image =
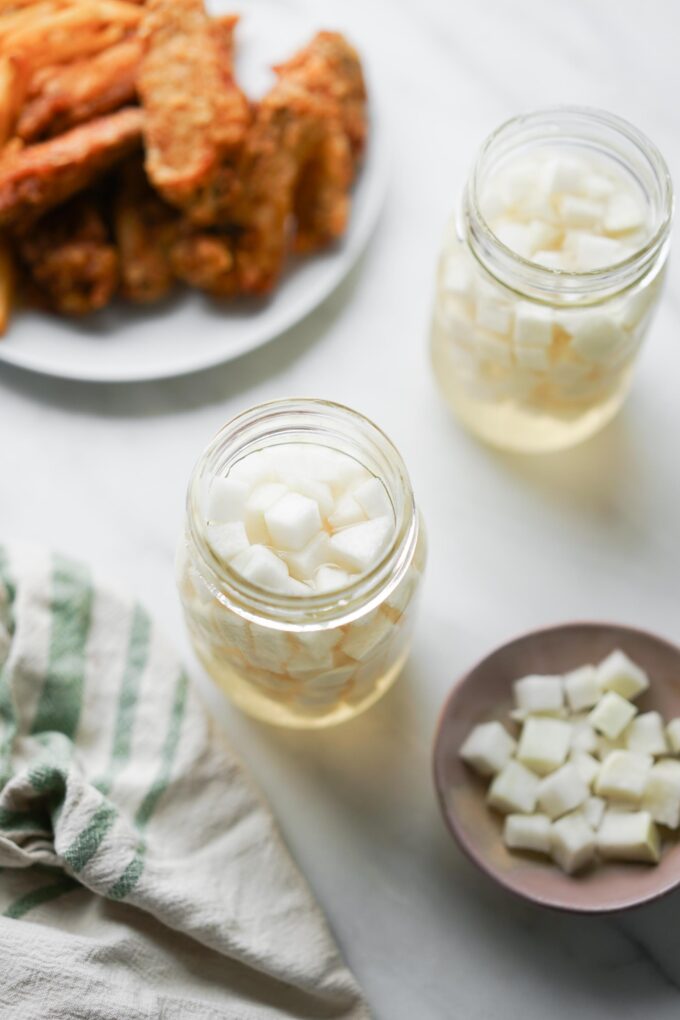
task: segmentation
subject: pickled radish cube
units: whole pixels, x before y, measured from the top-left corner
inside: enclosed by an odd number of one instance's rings
[[[476,321],[480,327],[493,333],[504,335],[511,331],[513,314],[509,304],[498,299],[495,295],[483,291],[477,294],[475,305],[475,315]]]
[[[530,675],[517,680],[513,685],[515,701],[517,708],[527,713],[536,714],[557,714],[563,708],[564,698],[562,678],[557,676],[541,675]]]
[[[595,781],[601,767],[601,763],[588,752],[580,751],[570,753],[569,760],[577,768],[580,774],[590,788]]]
[[[652,766],[642,798],[641,805],[643,810],[648,811],[654,821],[673,829],[680,827],[680,762],[666,760],[659,762]]]
[[[497,774],[508,764],[516,748],[516,742],[508,733],[501,723],[495,721],[476,725],[465,740],[459,751],[460,757],[471,767],[482,776],[489,776]]]
[[[646,673],[638,666],[622,651],[617,649],[601,662],[597,669],[598,681],[600,688],[605,691],[614,691],[624,698],[632,700],[649,687],[649,679]]]
[[[527,302],[517,302],[513,334],[514,342],[519,346],[551,347],[553,338],[553,315],[550,309]]]
[[[569,762],[541,780],[538,792],[538,802],[542,811],[546,813],[552,820],[577,808],[587,799],[590,794],[589,788],[579,771],[573,763]]]
[[[608,691],[601,698],[589,714],[589,720],[594,729],[610,739],[616,739],[630,723],[637,711],[636,707],[616,692]]]
[[[441,284],[444,290],[459,297],[467,297],[474,290],[474,277],[471,270],[462,258],[455,256],[448,256],[444,261],[441,273]]]
[[[531,232],[528,226],[512,221],[498,221],[494,228],[494,232],[497,238],[509,249],[522,257],[527,257],[531,254],[532,250]]]
[[[224,562],[230,562],[240,553],[248,549],[250,544],[243,521],[239,520],[221,524],[212,524],[208,526],[206,534],[208,543],[217,557]]]
[[[306,581],[315,578],[316,573],[319,568],[329,563],[332,558],[329,536],[325,532],[319,531],[304,548],[296,552],[282,551],[281,555],[287,564],[290,572],[297,580]]]
[[[352,497],[360,506],[369,519],[388,517],[393,514],[393,508],[385,487],[379,479],[373,477],[352,490]]]
[[[602,821],[596,836],[598,851],[604,859],[632,860],[655,863],[659,860],[660,850],[659,835],[653,820],[647,811],[625,812],[607,810]]]
[[[623,342],[625,338],[621,329],[615,320],[609,315],[599,312],[582,310],[578,316],[571,316],[566,330],[571,334],[571,346],[574,352],[588,361],[598,363],[605,362],[610,359]]]
[[[532,257],[532,261],[548,269],[561,271],[567,269],[567,260],[561,251],[539,249],[535,251]]]
[[[303,582],[291,577],[289,577],[287,584],[284,590],[285,593],[298,596],[309,596],[314,594],[313,589],[309,583]]]
[[[619,234],[634,230],[644,225],[645,220],[643,208],[632,196],[624,192],[612,195],[607,204],[604,220],[604,228],[607,233]]]
[[[572,874],[582,869],[592,862],[595,856],[596,844],[595,834],[581,812],[574,812],[563,817],[552,824],[551,839],[552,856],[556,863],[568,874]]]
[[[626,257],[628,250],[625,245],[615,239],[585,232],[575,232],[575,237],[566,239],[565,246],[573,251],[578,271],[588,271],[606,267],[621,261]]]
[[[340,451],[317,445],[309,445],[306,453],[309,473],[318,480],[327,483],[337,497],[351,484],[357,485],[371,477],[370,472],[351,456]]]
[[[600,761],[605,761],[609,755],[615,751],[626,749],[625,736],[625,729],[618,737],[612,740],[599,734],[597,736],[597,744],[596,753]]]
[[[669,722],[666,728],[666,733],[671,750],[676,754],[680,753],[680,718],[676,718]]]
[[[328,483],[305,477],[291,476],[287,484],[291,490],[316,502],[320,514],[323,519],[333,512],[335,502],[331,488]]]
[[[248,454],[234,464],[229,473],[230,478],[246,484],[250,489],[262,483],[276,481],[271,449],[258,451]]]
[[[587,822],[594,831],[598,829],[600,825],[606,809],[606,800],[597,796],[590,796],[579,809]]]
[[[281,549],[297,551],[302,549],[322,530],[322,523],[317,502],[296,492],[287,492],[264,511],[265,522],[273,543]]]
[[[562,193],[580,194],[584,190],[587,179],[587,171],[582,161],[566,156],[560,156],[550,159],[546,164],[542,176],[542,183],[544,188],[549,194],[556,195]]]
[[[611,179],[601,174],[589,172],[583,182],[583,192],[589,197],[601,201],[610,197],[615,189],[615,185]]]
[[[517,749],[517,759],[539,775],[544,775],[553,771],[565,762],[570,745],[571,729],[569,722],[542,716],[540,717],[529,717],[524,724]]]
[[[207,509],[207,520],[216,523],[226,523],[243,519],[245,505],[249,490],[248,485],[244,482],[229,478],[215,477],[210,485]]]
[[[600,698],[601,692],[598,683],[595,667],[591,665],[586,665],[566,674],[564,678],[564,689],[567,702],[572,711],[577,712],[594,706]]]
[[[603,209],[601,204],[589,198],[564,194],[559,205],[562,220],[568,227],[596,227],[602,218],[603,214]]]
[[[357,661],[362,661],[371,655],[374,651],[387,637],[393,631],[394,625],[388,617],[381,613],[372,614],[367,622],[360,620],[355,621],[346,628],[345,636],[341,643],[340,648],[344,654]]]
[[[549,248],[559,240],[560,232],[555,226],[542,220],[533,220],[529,225],[529,233],[530,241],[533,252],[537,252]],[[534,254],[534,261],[536,259]]]
[[[250,541],[256,544],[266,544],[271,540],[266,524],[264,515],[266,511],[286,493],[287,489],[283,484],[275,482],[266,482],[255,486],[246,500],[244,511],[244,520]]]
[[[551,821],[546,815],[538,814],[529,815],[521,814],[511,814],[506,816],[503,831],[503,841],[508,848],[513,849],[526,850],[544,854],[550,854],[551,844]]]
[[[315,590],[318,594],[324,594],[347,587],[351,582],[352,578],[347,572],[332,566],[322,566],[316,572],[313,583]]]
[[[549,368],[550,362],[550,355],[549,350],[543,348],[533,347],[517,347],[514,352],[517,363],[523,368],[527,368],[533,371],[543,371]]]
[[[637,803],[643,795],[653,762],[652,756],[638,752],[618,750],[609,754],[602,764],[595,783],[595,791],[597,795],[616,799],[630,803]]]
[[[338,501],[333,511],[328,515],[328,523],[334,531],[366,520],[366,515],[360,505],[352,495],[347,495]]]
[[[598,737],[595,731],[586,717],[572,717],[571,722],[572,729],[571,734],[571,746],[574,751],[582,751],[591,754],[595,754],[598,749]]]
[[[336,564],[342,568],[364,573],[377,563],[387,546],[394,527],[392,520],[386,516],[378,518],[348,527],[332,536],[330,542]]]
[[[519,762],[511,759],[495,777],[487,794],[487,803],[493,808],[504,814],[519,813],[531,814],[534,810],[541,781],[538,776],[533,773]]]
[[[642,752],[655,756],[668,754],[669,749],[665,735],[663,719],[659,713],[654,711],[641,714],[634,718],[625,732],[626,745],[629,750]]]
[[[288,570],[284,562],[269,549],[262,545],[255,544],[237,556],[233,562],[234,568],[247,580],[260,587],[283,593],[287,588],[290,580]]]

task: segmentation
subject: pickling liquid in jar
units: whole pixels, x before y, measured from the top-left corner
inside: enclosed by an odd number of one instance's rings
[[[187,625],[198,657],[219,687],[243,710],[265,721],[291,727],[320,727],[346,721],[376,702],[395,680],[408,655],[425,552],[425,540],[404,467],[394,447],[371,423],[345,408],[316,401],[283,401],[251,410],[224,428],[200,460],[189,488],[187,527],[178,555],[178,582]]]
[[[527,453],[568,447],[594,433],[615,415],[630,387],[634,363],[654,313],[663,280],[672,210],[672,188],[664,161],[652,144],[626,122],[594,110],[562,109],[522,116],[500,128],[483,146],[463,199],[461,211],[449,228],[440,260],[431,335],[431,353],[438,384],[451,407],[470,431],[494,445]]]

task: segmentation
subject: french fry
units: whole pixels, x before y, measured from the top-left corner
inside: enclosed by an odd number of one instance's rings
[[[122,0],[98,0],[91,2],[84,0],[79,4],[44,13],[15,30],[3,34],[2,19],[0,19],[0,47],[7,52],[24,56],[32,72],[46,66],[84,58],[105,49],[121,40],[123,36],[136,28],[141,20],[142,12],[139,6]],[[37,11],[39,6],[28,10]]]
[[[0,56],[0,146],[4,145],[13,135],[18,113],[23,102],[27,85],[27,77],[25,65],[21,60],[11,56]]]
[[[6,238],[0,236],[0,337],[4,336],[8,327],[13,301],[15,285],[15,269],[13,256],[11,248]]]

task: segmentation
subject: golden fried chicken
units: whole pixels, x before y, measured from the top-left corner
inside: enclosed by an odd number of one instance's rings
[[[147,47],[138,78],[138,90],[147,116],[145,125],[146,169],[151,182],[168,202],[190,211],[198,197],[218,173],[221,165],[233,158],[244,141],[251,119],[250,105],[233,78],[233,35],[237,18],[210,20],[206,14],[201,0],[147,0],[142,30]]]
[[[86,187],[106,170],[140,145],[144,115],[139,108],[126,108],[116,113],[91,121],[51,140],[9,152],[0,161],[0,227],[23,228],[40,214],[64,201]]]
[[[114,232],[118,249],[120,268],[120,292],[124,298],[137,303],[150,303],[161,299],[169,293],[175,281],[170,259],[170,248],[175,235],[178,216],[177,211],[165,203],[148,183],[141,158],[132,158],[126,162],[119,172],[114,208]]]
[[[143,51],[142,41],[133,36],[88,59],[46,69],[50,72],[44,75],[38,91],[23,107],[17,126],[17,134],[26,141],[32,141],[47,135],[56,135],[71,127],[131,102],[135,99],[137,74]]]
[[[99,309],[108,304],[116,290],[118,279],[118,259],[115,247],[111,243],[101,210],[99,197],[92,192],[84,192],[42,218],[18,242],[19,254],[33,281],[52,309],[62,314],[80,316]]]

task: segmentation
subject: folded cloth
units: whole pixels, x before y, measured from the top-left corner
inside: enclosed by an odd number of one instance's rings
[[[213,733],[178,661],[143,609],[94,582],[84,566],[36,550],[0,548],[0,957],[0,1016],[20,1020],[149,1020],[157,1017],[187,1020],[269,1020],[283,1018],[364,1020],[369,1014],[306,884],[288,856],[269,811],[220,737]]]

